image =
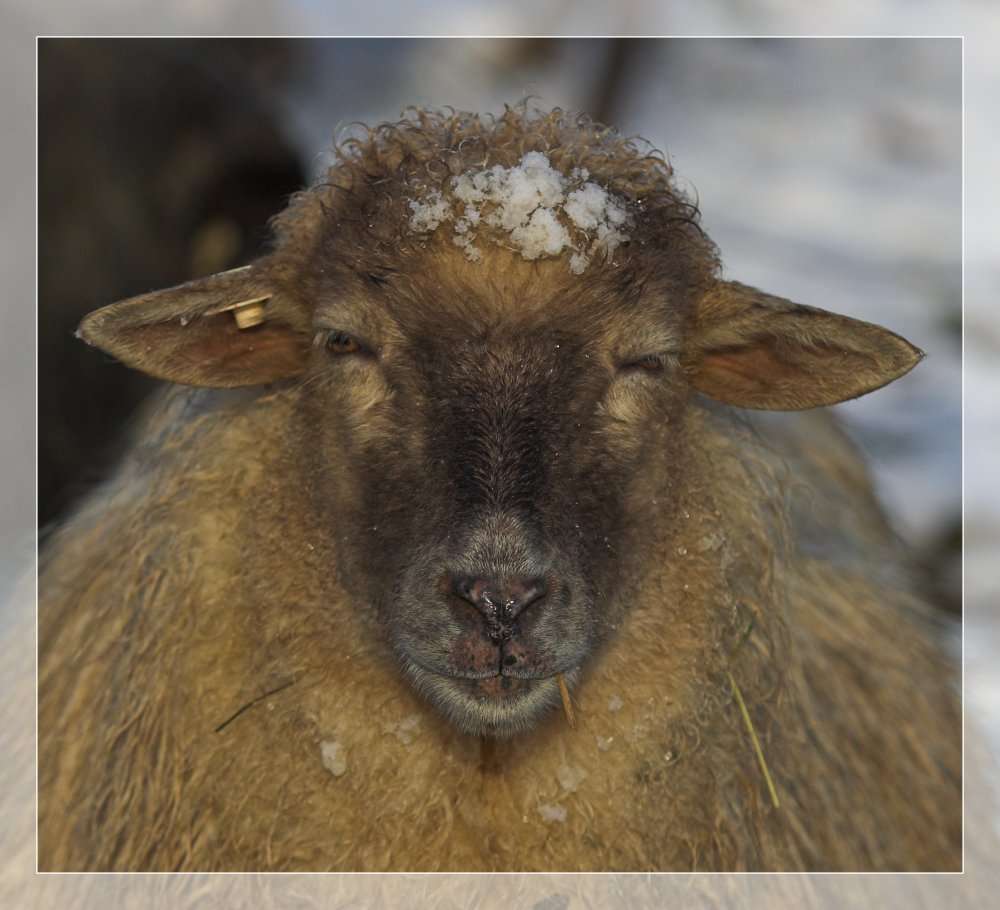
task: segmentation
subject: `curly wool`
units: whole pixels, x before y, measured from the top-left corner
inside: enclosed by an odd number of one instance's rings
[[[416,213],[433,216],[434,201],[453,195],[458,178],[498,169],[515,169],[531,154],[542,154],[552,170],[571,179],[581,225],[598,188],[637,216],[629,223],[628,242],[617,246],[616,266],[657,257],[658,250],[684,251],[688,268],[712,274],[718,267],[717,250],[701,229],[699,209],[677,186],[671,165],[645,141],[623,137],[615,130],[595,123],[587,117],[556,110],[542,114],[524,104],[508,108],[498,117],[463,112],[439,113],[412,108],[401,121],[371,128],[336,145],[335,160],[314,187],[294,198],[291,206],[274,220],[277,252],[292,257],[305,246],[314,249],[316,227],[324,220],[335,227],[323,233],[322,248],[334,247],[343,261],[363,258],[368,267],[398,268],[400,257],[422,256],[431,243],[451,244],[454,238],[414,229],[411,221]],[[558,250],[570,261],[572,256],[592,258],[592,240],[616,228],[617,214],[606,218],[603,233],[595,223],[589,240],[581,226],[565,218],[574,240]],[[577,258],[573,272],[583,271]],[[425,207],[414,212],[413,201]],[[372,238],[380,242],[373,251]]]

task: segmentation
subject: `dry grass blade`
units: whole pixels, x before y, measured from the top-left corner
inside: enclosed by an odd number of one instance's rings
[[[233,721],[246,711],[261,701],[293,685],[296,680],[293,679],[256,697],[244,705],[214,729],[216,733],[220,732]]]
[[[742,717],[750,736],[757,758],[765,779],[772,802],[775,808],[779,808],[779,800],[763,754],[761,746],[740,689],[731,670],[727,669],[727,673],[739,706]]]
[[[749,734],[773,804],[775,808],[779,808],[779,802],[776,791],[765,760],[760,742],[758,738],[740,689],[732,672],[731,666],[739,655],[746,643],[754,627],[755,617],[751,616],[748,623],[735,648],[728,656],[727,660],[730,666],[726,670],[745,725]]]
[[[575,730],[576,726],[575,717],[569,693],[563,675],[557,672],[556,676],[563,707],[568,722],[571,728]]]

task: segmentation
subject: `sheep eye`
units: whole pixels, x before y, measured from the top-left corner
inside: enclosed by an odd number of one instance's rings
[[[362,348],[359,342],[351,336],[341,331],[330,331],[326,333],[324,345],[327,352],[334,355],[338,355],[354,353],[360,351]]]
[[[658,373],[663,371],[667,363],[668,355],[664,354],[652,354],[628,361],[622,365],[622,369],[627,370],[641,370],[652,373]]]

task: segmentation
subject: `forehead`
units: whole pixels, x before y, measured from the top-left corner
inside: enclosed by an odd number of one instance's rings
[[[483,259],[483,247],[498,246],[520,253],[523,259],[558,258],[567,261],[571,272],[582,276],[595,258],[610,258],[621,244],[627,242],[635,225],[635,203],[589,179],[591,173],[586,168],[572,167],[568,174],[553,167],[544,152],[527,152],[514,167],[499,164],[458,174],[434,188],[404,198],[409,216],[403,219],[403,230],[425,236],[433,231],[449,237],[473,263]]]
[[[355,274],[329,293],[320,296],[316,321],[347,331],[353,329],[382,342],[431,341],[490,334],[496,337],[557,336],[596,344],[669,346],[679,332],[687,305],[683,288],[644,274],[623,258],[591,267],[585,276],[572,274],[566,256],[526,261],[516,251],[500,248],[484,249],[482,258],[471,262],[458,247],[442,242],[431,242],[416,255],[401,256],[399,269],[373,277]]]

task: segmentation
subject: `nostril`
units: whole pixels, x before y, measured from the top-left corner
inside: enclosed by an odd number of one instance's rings
[[[473,605],[488,621],[496,623],[511,623],[524,609],[544,596],[546,589],[546,583],[543,577],[523,577],[499,580],[486,577],[461,575],[452,577],[451,586],[452,592],[463,600]]]
[[[546,591],[546,584],[544,578],[540,577],[520,579],[509,591],[509,598],[504,601],[505,606],[512,610],[511,620],[530,605],[543,597]]]
[[[483,591],[484,580],[473,576],[453,576],[451,580],[451,589],[453,593],[462,599],[472,604],[476,604],[482,597]]]

